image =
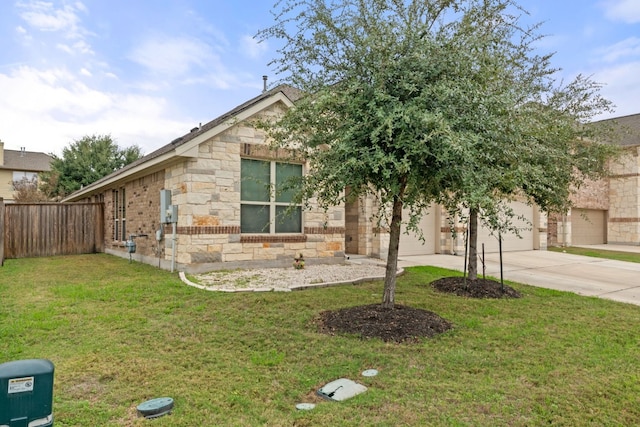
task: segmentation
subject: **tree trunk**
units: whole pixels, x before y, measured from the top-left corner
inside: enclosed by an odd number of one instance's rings
[[[394,308],[396,283],[399,241],[401,232],[402,212],[403,204],[401,198],[394,197],[392,212],[392,219],[390,227],[390,237],[385,277],[382,307],[389,309]]]
[[[478,229],[478,211],[475,209],[470,209],[469,224],[469,230],[468,237],[469,241],[468,262],[468,280],[477,280],[477,260],[478,256],[477,251]]]

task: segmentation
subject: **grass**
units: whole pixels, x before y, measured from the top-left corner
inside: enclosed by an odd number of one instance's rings
[[[624,252],[578,247],[549,247],[548,250],[550,251],[566,253],[607,259],[630,262],[640,263],[640,253]]]
[[[176,400],[173,414],[153,421],[153,426],[403,426],[428,426],[635,425],[640,417],[639,341],[640,307],[539,288],[510,284],[525,295],[521,300],[474,300],[436,293],[427,284],[434,279],[456,273],[433,267],[410,268],[398,281],[396,303],[432,310],[455,324],[454,331],[417,344],[391,344],[349,336],[330,336],[317,333],[311,321],[321,311],[381,301],[382,282],[284,293],[213,293],[183,285],[175,274],[102,254],[83,256],[9,260],[0,269],[0,361],[46,357],[55,363],[54,413],[56,426],[144,426],[151,422],[137,417],[135,406],[151,398],[169,396]],[[342,376],[367,385],[368,391],[345,402],[319,402],[314,411],[296,411],[296,403],[314,401],[317,388]],[[359,373],[373,367],[381,373],[375,377],[362,377]]]

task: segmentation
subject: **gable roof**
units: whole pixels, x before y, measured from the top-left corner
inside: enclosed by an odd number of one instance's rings
[[[619,139],[615,141],[618,145],[625,146],[633,146],[640,145],[640,113],[610,119],[602,120],[594,123],[609,123],[614,125],[614,128],[618,130],[619,134]]]
[[[199,144],[222,132],[235,124],[236,120],[244,120],[259,111],[278,102],[283,102],[289,106],[302,97],[302,91],[287,85],[280,85],[238,106],[226,113],[199,127],[194,128],[188,133],[175,139],[164,146],[81,189],[64,198],[62,202],[76,201],[96,191],[102,187],[135,175],[145,174],[155,167],[159,168],[178,156],[196,156]]]
[[[0,169],[19,171],[40,172],[52,170],[50,164],[53,158],[45,153],[28,151],[4,150],[4,163],[0,165]]]

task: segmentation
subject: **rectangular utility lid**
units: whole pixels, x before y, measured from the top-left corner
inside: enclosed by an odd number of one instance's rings
[[[337,401],[343,401],[355,396],[367,390],[367,387],[345,378],[341,378],[327,384],[318,390],[317,394],[326,399]]]

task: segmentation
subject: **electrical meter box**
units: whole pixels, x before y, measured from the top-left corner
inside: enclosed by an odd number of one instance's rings
[[[127,252],[131,254],[136,252],[136,244],[132,237],[130,237],[130,239],[125,242],[125,247],[127,248]]]
[[[0,427],[46,427],[53,426],[53,392],[54,366],[51,361],[44,359],[31,359],[7,362],[0,365]]]

